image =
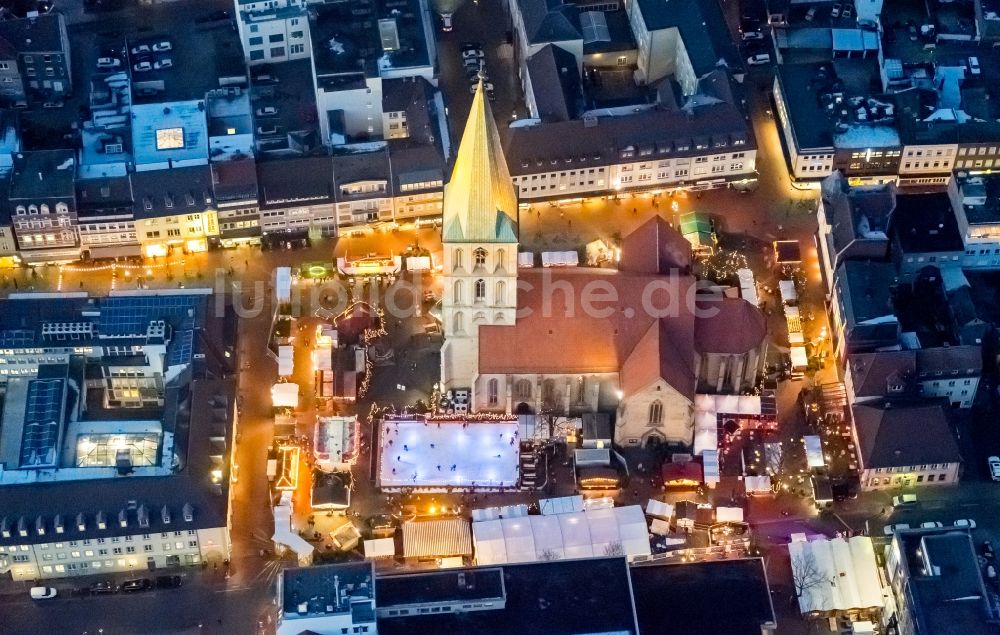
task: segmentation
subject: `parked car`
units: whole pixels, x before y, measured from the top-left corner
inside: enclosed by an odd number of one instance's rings
[[[152,588],[152,583],[149,579],[143,578],[125,581],[121,586],[121,591],[124,593],[131,593],[145,591]]]
[[[173,64],[172,63],[172,59],[168,57],[158,61],[154,62],[153,67],[158,70],[163,69],[172,68]]]
[[[254,77],[254,82],[258,84],[275,84],[279,83],[279,79],[276,77],[269,74],[261,74]]]
[[[742,40],[746,42],[749,41],[761,41],[764,39],[764,35],[759,31],[750,31],[742,34]]]
[[[134,65],[133,68],[135,72],[146,72],[151,71],[153,67],[151,63],[147,61],[143,61]]]
[[[255,114],[259,117],[265,117],[276,116],[278,112],[277,108],[273,106],[265,106],[257,109]]]
[[[982,546],[983,554],[986,557],[991,559],[995,557],[995,553],[992,544],[991,540],[985,540]]]
[[[280,134],[281,128],[276,125],[265,125],[257,127],[257,134],[263,136],[270,136]]]
[[[53,598],[57,596],[57,589],[50,587],[36,586],[30,588],[30,597],[34,600],[41,600]]]
[[[47,109],[60,108],[64,107],[65,103],[59,99],[55,101],[44,102],[41,107]]]
[[[909,524],[905,523],[896,523],[898,524],[886,525],[883,529],[883,534],[886,536],[891,536],[895,533],[903,530],[907,530],[911,528]]]
[[[759,53],[751,56],[747,58],[747,64],[751,66],[764,65],[770,63],[771,59],[769,53]]]
[[[815,6],[810,7],[805,15],[805,21],[813,21],[817,12],[817,7]]]
[[[936,528],[943,528],[943,523],[936,521],[926,521],[921,523],[920,527],[925,529]]]
[[[90,585],[89,590],[92,595],[112,594],[117,592],[117,588],[111,581],[99,581]]]
[[[851,18],[853,13],[853,7],[849,4],[844,6],[841,15],[842,18]]]
[[[157,52],[166,52],[172,50],[171,42],[167,41],[162,41],[156,43],[152,45],[152,51]]]
[[[971,55],[968,59],[968,65],[969,71],[971,75],[981,75],[981,68],[977,57]]]
[[[468,50],[463,50],[462,55],[463,59],[480,59],[484,57],[484,52],[480,49],[472,49]]]
[[[988,459],[988,464],[990,472],[991,477],[993,481],[1000,481],[1000,457],[996,456],[990,456]]]
[[[137,55],[145,53],[150,53],[151,49],[149,45],[143,44],[144,45],[139,45],[132,48],[131,51],[132,55]]]
[[[910,506],[916,504],[917,498],[915,494],[904,494],[902,495],[897,495],[892,497],[892,505],[895,507]]]
[[[448,13],[442,13],[438,15],[440,15],[442,22],[442,31],[447,32],[452,31],[453,27],[453,18],[452,14]]]
[[[159,589],[168,589],[177,588],[182,585],[182,578],[178,575],[165,575],[156,577],[156,587]]]
[[[118,68],[121,64],[121,60],[111,57],[102,57],[97,59],[97,68],[102,69],[111,69]]]
[[[963,528],[974,529],[977,527],[976,522],[972,519],[959,519],[954,521],[953,526]]]
[[[832,6],[831,11],[831,17],[836,18],[840,16],[842,8],[841,4],[837,3]]]
[[[150,87],[141,87],[135,89],[134,94],[141,97],[149,97],[157,95],[160,91],[158,89]]]

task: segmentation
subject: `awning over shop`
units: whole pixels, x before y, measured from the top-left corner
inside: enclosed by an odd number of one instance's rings
[[[646,514],[655,517],[667,519],[672,518],[674,511],[673,505],[654,499],[649,499],[646,508]]]
[[[707,450],[702,453],[702,457],[704,473],[704,482],[711,487],[720,482],[720,467],[718,454],[718,450]]]
[[[744,516],[744,510],[740,507],[716,507],[716,522],[730,522],[739,523],[743,522]]]
[[[272,397],[272,405],[277,408],[284,407],[296,408],[298,405],[298,384],[289,382],[274,384],[271,391]]]
[[[471,556],[473,552],[469,529],[469,522],[461,517],[444,519],[416,521],[403,523],[403,555],[407,558],[427,558],[451,556]]]
[[[546,515],[553,515],[583,511],[584,507],[582,495],[543,499],[539,502],[541,514]]]
[[[276,298],[279,303],[286,303],[290,301],[291,285],[291,267],[278,267],[275,271],[275,288]]]

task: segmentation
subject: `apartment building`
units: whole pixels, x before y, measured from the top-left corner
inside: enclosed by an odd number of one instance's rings
[[[78,181],[76,185],[81,256],[85,259],[93,259],[141,256],[141,247],[137,238],[133,209],[134,203],[131,179],[127,176],[111,177]]]
[[[235,381],[223,360],[234,353],[236,343],[226,337],[227,312],[219,313],[209,289],[188,291],[120,292],[115,297],[91,298],[83,294],[31,294],[5,300],[0,311],[0,335],[6,354],[0,372],[4,395],[1,423],[8,432],[0,442],[0,460],[5,468],[0,481],[0,570],[17,581],[134,571],[222,562],[230,557],[229,522],[230,451],[236,434]]]
[[[74,182],[76,161],[72,150],[43,150],[15,154],[8,195],[8,204],[11,210],[13,229],[22,259],[29,263],[62,262],[76,260],[80,255]]]
[[[236,22],[246,61],[252,66],[309,58],[312,53],[306,0],[236,0],[237,18]]]
[[[853,428],[860,463],[859,467],[862,487],[867,491],[917,487],[928,485],[950,485],[958,482],[962,464],[962,458],[945,412],[941,405],[886,400],[876,403],[855,404],[852,408]]]
[[[7,106],[34,104],[58,101],[72,92],[71,60],[70,47],[64,16],[56,11],[46,14],[29,17],[9,19],[0,22],[0,100]]]
[[[210,241],[219,235],[218,211],[216,207],[211,169],[207,164],[161,170],[136,172],[131,175],[134,203],[133,207],[137,238],[142,248],[142,255],[146,257],[162,257],[178,249],[186,253],[206,251]]]
[[[958,232],[963,243],[964,253],[961,259],[961,266],[966,269],[977,269],[988,270],[1000,268],[1000,175],[984,174],[973,174],[962,169],[956,173],[948,188],[948,196],[958,227]]]

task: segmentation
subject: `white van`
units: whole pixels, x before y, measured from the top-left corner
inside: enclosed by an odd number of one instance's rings
[[[31,599],[36,600],[50,599],[57,596],[57,589],[50,587],[35,586],[30,589],[30,595]]]

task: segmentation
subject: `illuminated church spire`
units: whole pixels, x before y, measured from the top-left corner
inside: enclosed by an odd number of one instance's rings
[[[448,242],[517,242],[517,194],[508,171],[498,133],[485,93],[482,78],[480,78],[455,162],[451,179],[445,190],[443,216],[443,241]]]

